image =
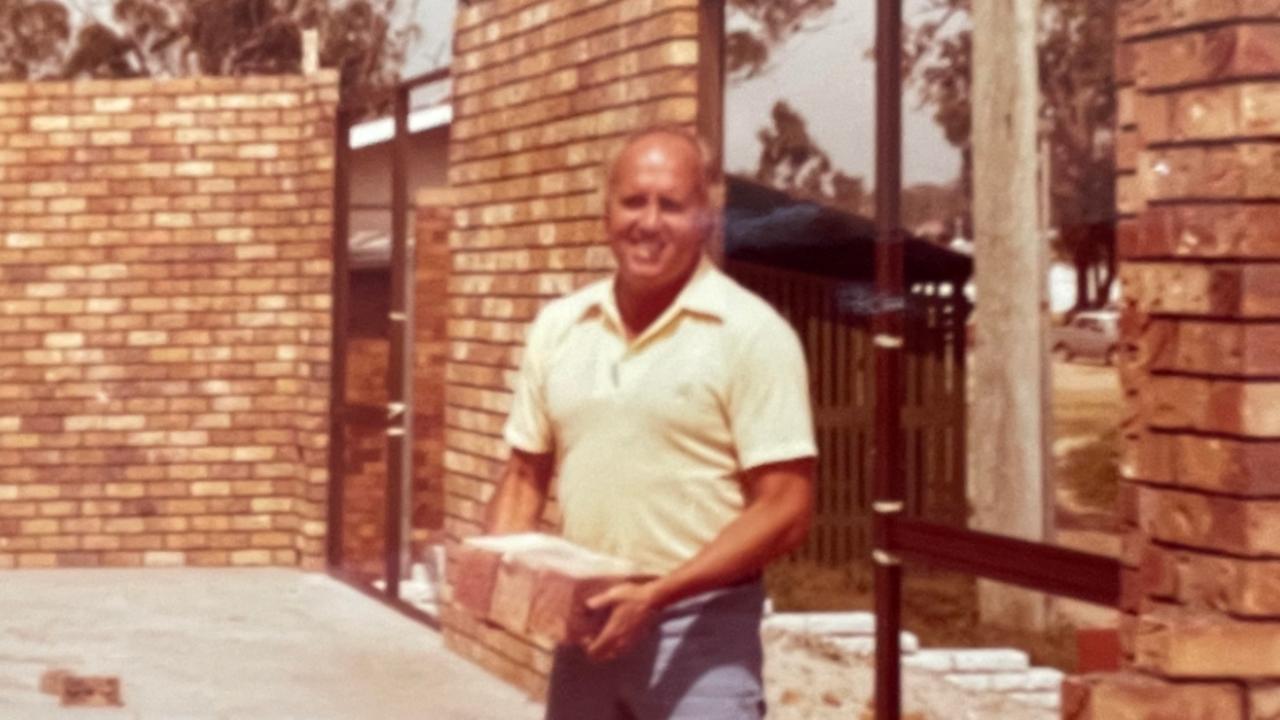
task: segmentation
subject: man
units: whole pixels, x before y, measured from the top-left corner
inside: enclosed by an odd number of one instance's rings
[[[628,140],[609,171],[605,227],[618,268],[614,276],[549,304],[532,324],[504,437],[513,450],[487,517],[489,533],[519,532],[534,528],[555,475],[565,537],[591,549],[632,560],[654,580],[616,586],[587,603],[609,616],[601,632],[582,647],[563,647],[556,652],[546,714],[552,720],[760,718],[763,714],[759,626],[763,597],[760,575],[767,562],[804,541],[812,513],[813,431],[803,353],[795,333],[772,308],[719,272],[702,253],[716,223],[711,203],[711,161],[696,138],[680,129],[642,131]]]

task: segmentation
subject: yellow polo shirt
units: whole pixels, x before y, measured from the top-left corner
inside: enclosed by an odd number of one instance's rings
[[[591,549],[635,561],[644,572],[665,573],[692,557],[743,510],[745,502],[739,476],[744,470],[765,464],[816,455],[805,360],[799,340],[787,322],[762,299],[743,288],[704,259],[674,303],[643,333],[628,343],[610,280],[600,281],[547,305],[531,325],[504,437],[512,447],[535,454],[554,453],[564,537]]]

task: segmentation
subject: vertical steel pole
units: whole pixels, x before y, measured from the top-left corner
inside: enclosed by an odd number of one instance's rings
[[[697,129],[700,136],[711,145],[719,164],[718,171],[723,169],[724,117],[724,68],[725,0],[704,0],[698,3],[698,47],[699,57],[697,83]],[[719,223],[715,234],[709,240],[708,253],[718,266],[724,267],[724,232],[723,223]],[[716,198],[718,202],[728,198]]]
[[[873,549],[876,625],[876,676],[875,709],[877,720],[899,720],[901,713],[900,625],[902,569],[889,544],[889,522],[903,509],[903,484],[901,450],[901,403],[904,291],[902,260],[903,237],[900,229],[902,56],[901,49],[901,0],[878,0],[876,53],[877,65],[877,120],[876,187],[878,239],[875,258],[877,307],[873,322],[873,339],[876,380],[875,411],[875,500],[873,506]]]
[[[407,179],[406,159],[408,152],[407,116],[408,112],[408,87],[400,84],[395,91],[394,114],[395,134],[392,143],[391,212],[392,245],[390,275],[391,291],[388,378],[387,468],[385,534],[385,586],[387,597],[398,598],[401,574],[403,530],[402,526],[405,501],[404,481],[409,468],[405,451],[411,444],[407,431],[407,398],[404,379],[406,374],[405,351],[408,341],[408,328],[406,276],[409,271],[407,247]]]
[[[330,568],[340,567],[343,561],[343,506],[345,471],[345,428],[344,411],[346,395],[346,364],[348,319],[349,269],[349,139],[351,113],[339,104],[335,118],[335,147],[333,193],[333,223],[332,256],[333,260],[330,380],[330,426],[329,430],[326,547],[326,561]]]

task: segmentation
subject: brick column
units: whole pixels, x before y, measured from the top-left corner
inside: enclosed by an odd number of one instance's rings
[[[1228,720],[1280,718],[1280,512],[1280,284],[1280,103],[1280,3],[1273,0],[1128,0],[1121,15],[1121,79],[1131,83],[1120,95],[1119,202],[1126,217],[1120,235],[1126,353],[1122,375],[1128,402],[1120,511],[1130,528],[1126,546],[1126,619],[1122,631],[1127,670],[1115,675],[1073,679],[1064,691],[1064,717],[1076,720],[1163,718]]]
[[[658,123],[694,124],[698,113],[698,0],[663,0],[659,2],[551,0],[534,6],[508,0],[478,0],[459,7],[454,44],[453,123],[451,129],[449,182],[454,194],[447,328],[448,348],[444,435],[445,533],[451,541],[479,532],[482,511],[507,452],[500,431],[510,404],[509,389],[529,321],[546,302],[612,270],[612,258],[602,234],[604,163],[630,132]],[[464,614],[447,606],[442,610],[446,641],[454,649],[536,695],[541,692],[549,662],[544,648],[494,626],[473,622]]]
[[[448,358],[447,320],[448,316],[450,265],[449,234],[453,225],[453,208],[450,190],[442,188],[420,190],[415,199],[414,365],[414,472],[411,525],[416,556],[424,544],[438,542],[442,537],[446,498],[443,489],[446,362]],[[464,502],[483,500],[475,494],[475,488],[457,487]]]

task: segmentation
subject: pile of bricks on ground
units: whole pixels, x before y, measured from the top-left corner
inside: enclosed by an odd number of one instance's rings
[[[1038,707],[1057,708],[1060,703],[1060,689],[1065,674],[1056,669],[1031,666],[1026,652],[1005,648],[994,649],[980,648],[920,649],[917,636],[905,631],[900,639],[903,655],[902,666],[940,674],[948,682],[969,691],[1002,694],[1014,700]],[[769,613],[763,624],[764,629],[815,636],[837,648],[856,655],[873,655],[875,650],[875,616],[867,612],[830,612],[826,613]]]

